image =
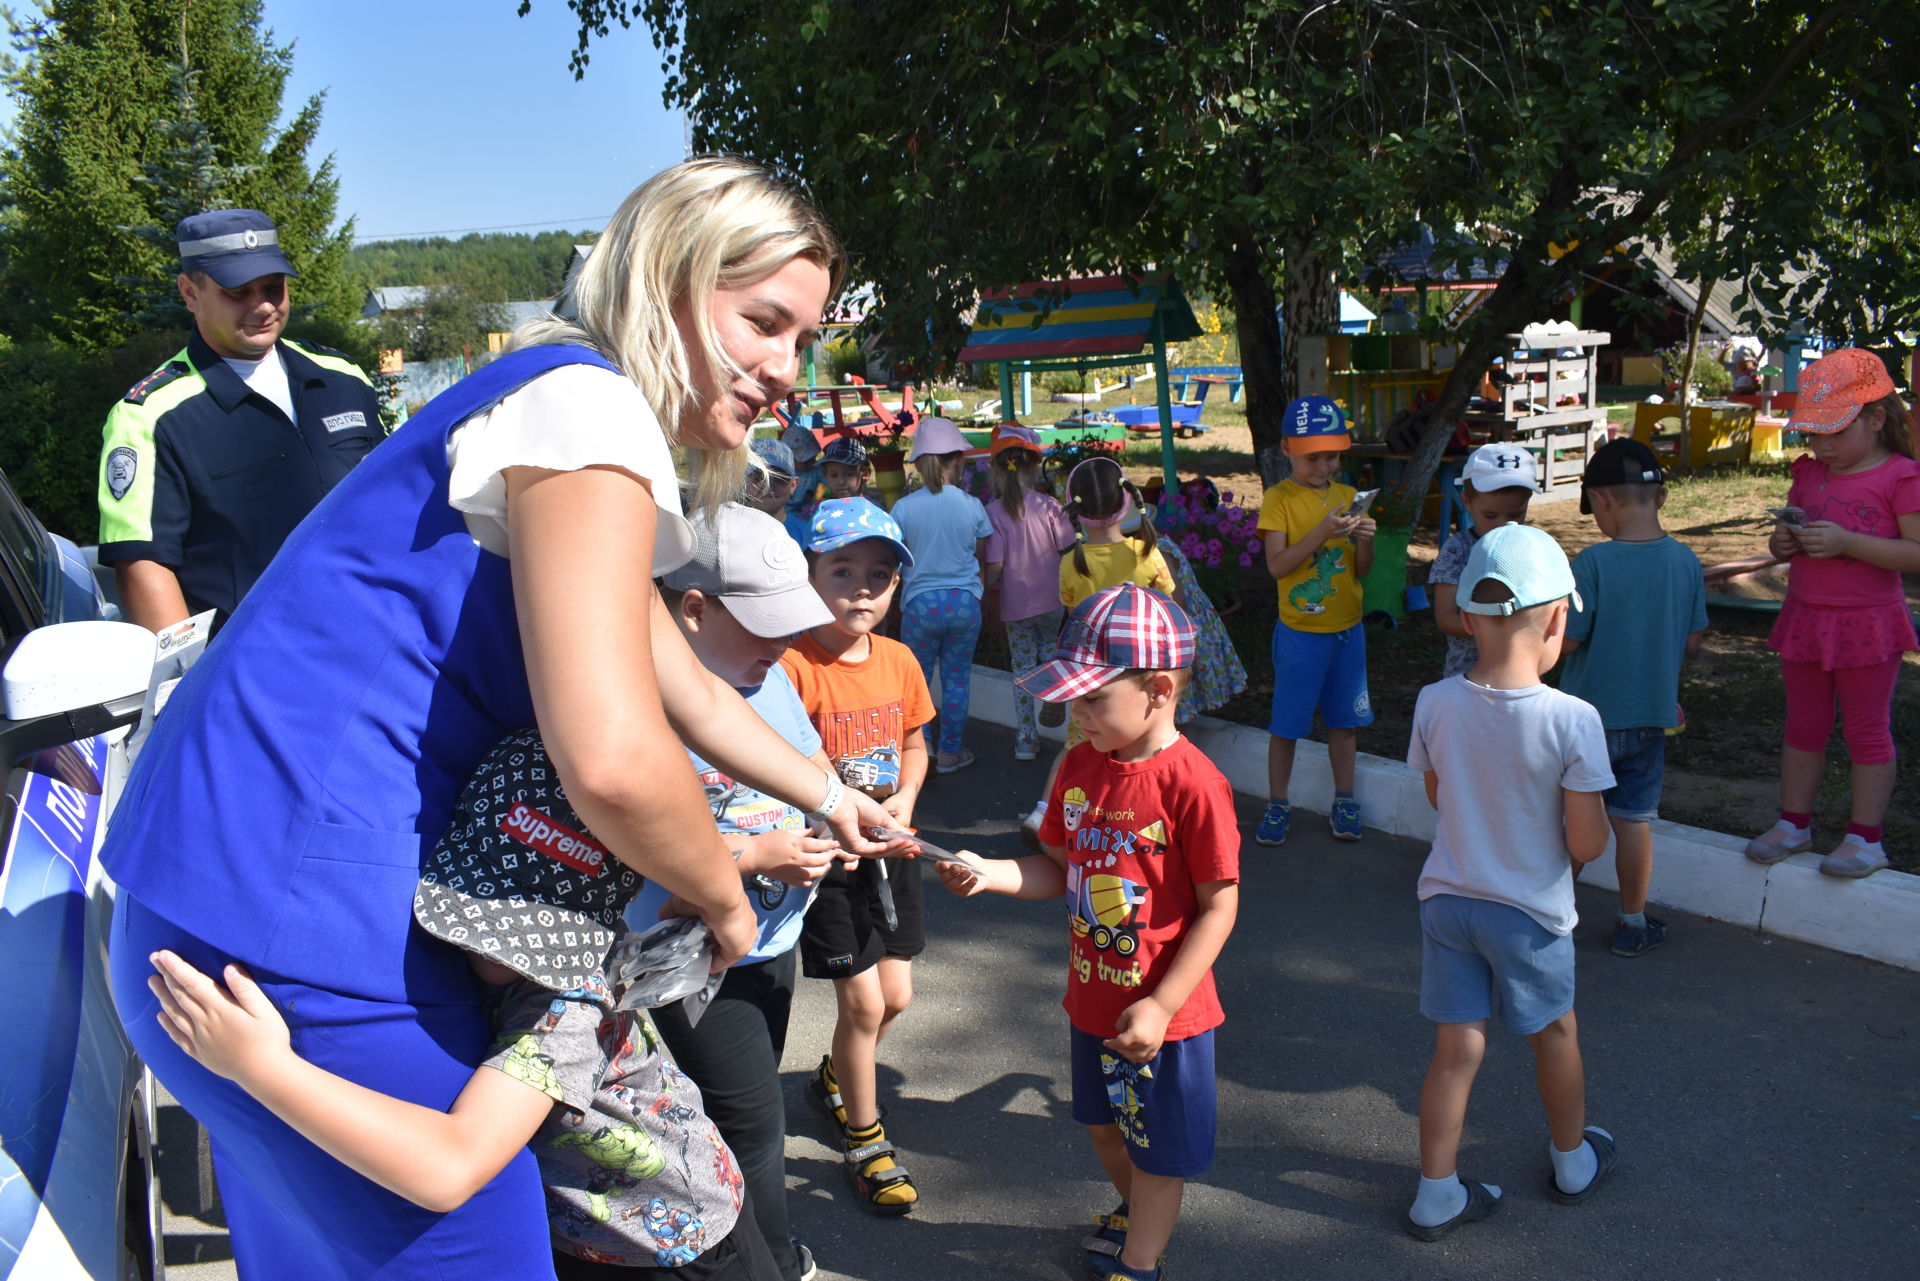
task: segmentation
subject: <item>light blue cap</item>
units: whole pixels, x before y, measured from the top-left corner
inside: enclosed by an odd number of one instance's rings
[[[1538,527],[1505,524],[1480,537],[1474,545],[1456,590],[1456,604],[1462,612],[1491,616],[1510,615],[1524,609],[1570,596],[1574,610],[1584,609],[1566,554],[1552,536]],[[1495,603],[1475,602],[1473,592],[1484,579],[1505,584],[1513,598]]]

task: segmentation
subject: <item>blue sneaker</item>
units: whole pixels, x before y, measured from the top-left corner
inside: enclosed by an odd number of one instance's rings
[[[1255,831],[1255,843],[1267,846],[1278,846],[1284,844],[1287,838],[1291,811],[1289,803],[1270,800]]]
[[[1360,808],[1357,799],[1349,797],[1336,797],[1333,801],[1329,817],[1331,833],[1335,839],[1346,841],[1359,841],[1363,834]]]

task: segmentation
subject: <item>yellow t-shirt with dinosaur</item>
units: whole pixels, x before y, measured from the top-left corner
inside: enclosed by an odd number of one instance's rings
[[[1277,581],[1279,622],[1293,630],[1311,633],[1332,633],[1346,630],[1361,620],[1364,603],[1362,587],[1355,573],[1356,553],[1351,538],[1343,537],[1326,541],[1293,572]],[[1309,488],[1289,478],[1265,491],[1258,527],[1263,535],[1269,531],[1285,532],[1290,547],[1303,539],[1331,513],[1346,508],[1357,494],[1353,487],[1334,481],[1324,489]]]

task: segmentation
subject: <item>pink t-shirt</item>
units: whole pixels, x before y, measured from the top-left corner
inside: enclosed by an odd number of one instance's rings
[[[1029,491],[1023,498],[1023,517],[1017,521],[1006,511],[998,497],[984,504],[993,532],[986,542],[985,563],[1002,565],[1000,614],[1004,621],[1018,621],[1042,615],[1060,606],[1059,571],[1062,549],[1070,548],[1075,540],[1074,530],[1057,501],[1049,495]]]
[[[1920,511],[1920,462],[1896,454],[1874,468],[1853,474],[1835,474],[1812,455],[1794,460],[1788,502],[1805,510],[1808,523],[1828,520],[1846,529],[1879,538],[1900,538],[1899,515]],[[1822,559],[1797,554],[1790,562],[1789,596],[1804,604],[1853,607],[1905,604],[1904,587],[1900,573],[1845,556]]]

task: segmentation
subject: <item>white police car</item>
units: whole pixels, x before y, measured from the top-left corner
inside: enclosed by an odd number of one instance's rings
[[[0,1276],[45,1281],[69,1278],[158,1278],[165,1274],[154,1134],[154,1084],[125,1038],[112,1004],[105,961],[114,890],[95,857],[127,767],[123,728],[138,720],[154,658],[153,636],[113,618],[79,549],[40,526],[0,475],[0,746],[6,771],[5,800],[0,814],[0,1177]]]

